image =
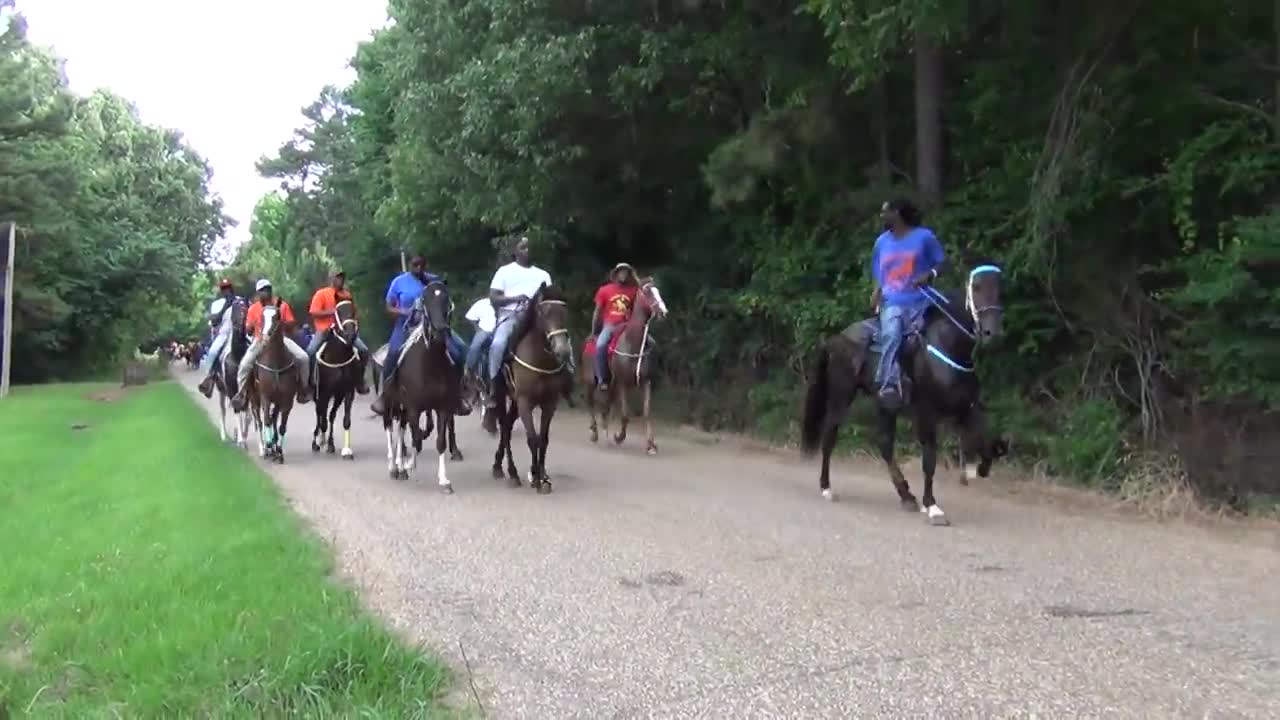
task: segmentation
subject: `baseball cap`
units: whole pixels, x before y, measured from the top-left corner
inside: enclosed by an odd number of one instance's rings
[[[258,280],[255,286],[255,291],[259,292],[266,288],[271,288],[271,282],[264,278]]]

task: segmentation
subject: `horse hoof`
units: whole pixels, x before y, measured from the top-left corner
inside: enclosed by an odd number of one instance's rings
[[[321,447],[317,444],[313,442],[311,446],[313,453],[315,452],[319,452],[320,448]]]
[[[511,477],[507,479],[507,483],[508,487],[513,488],[518,488],[522,486],[521,480],[517,477]]]
[[[821,495],[823,499],[829,502],[836,502],[836,496],[833,491],[828,488],[821,491]]]
[[[492,469],[492,478],[499,480],[504,479],[505,475],[501,467],[499,466],[494,466]]]
[[[440,494],[449,495],[454,494],[454,490],[452,485],[444,485],[439,487]]]
[[[508,479],[514,480],[518,482],[520,481],[520,475],[517,469],[511,467],[507,469],[507,475]]]
[[[970,483],[969,478],[965,475],[962,474],[959,478],[959,484],[963,486],[968,486]]]
[[[949,526],[950,524],[941,508],[935,504],[926,508],[921,508],[921,512],[925,514],[928,524],[932,526]]]
[[[275,455],[273,458],[273,462],[276,464],[284,464],[284,459],[282,455]]]
[[[589,435],[589,441],[592,443],[597,443],[599,439],[598,432],[594,430],[592,430]]]
[[[618,434],[614,436],[614,441],[615,445],[619,446],[623,444],[625,440],[625,435]]]
[[[658,447],[654,444],[650,444],[645,451],[648,456],[656,456],[658,453]]]
[[[909,512],[927,512],[922,508],[920,507],[917,501],[914,497],[906,498],[900,499],[900,506],[902,510]]]
[[[348,460],[354,460],[354,453],[353,449],[349,448],[343,448],[341,452],[342,458]]]
[[[537,486],[536,490],[537,494],[542,495],[546,495],[552,493],[552,486],[550,482],[546,480],[544,480]]]
[[[452,462],[460,462],[464,461],[464,456],[462,452],[458,451],[452,451],[450,454],[450,458]]]

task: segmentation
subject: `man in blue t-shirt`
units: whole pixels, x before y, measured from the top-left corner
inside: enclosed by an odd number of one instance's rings
[[[394,278],[388,288],[385,299],[387,311],[396,317],[382,371],[382,391],[371,406],[371,411],[379,415],[384,412],[386,399],[399,355],[410,332],[409,321],[413,313],[415,303],[430,282],[443,281],[439,277],[425,270],[425,258],[416,255],[410,262],[410,269]],[[465,359],[466,345],[451,328],[447,344],[448,354],[460,373]],[[462,399],[455,414],[466,415],[470,413],[470,406]]]
[[[876,240],[871,261],[871,270],[876,286],[871,304],[878,308],[882,353],[876,374],[880,400],[886,408],[895,409],[902,399],[898,355],[906,332],[915,329],[929,303],[922,289],[936,276],[946,257],[941,245],[931,230],[921,226],[922,214],[909,200],[896,199],[883,205],[881,214],[886,230]]]

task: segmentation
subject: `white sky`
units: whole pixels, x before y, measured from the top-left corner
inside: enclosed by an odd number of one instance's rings
[[[36,45],[51,46],[65,61],[71,87],[82,95],[102,86],[134,102],[145,122],[178,129],[213,168],[213,190],[224,198],[227,213],[241,224],[228,232],[227,241],[235,246],[247,240],[251,210],[259,197],[279,185],[258,176],[253,165],[264,154],[272,155],[302,121],[300,110],[316,98],[324,84],[345,85],[355,78],[347,65],[359,42],[386,22],[385,0],[17,0],[16,7],[28,20],[30,38]]]

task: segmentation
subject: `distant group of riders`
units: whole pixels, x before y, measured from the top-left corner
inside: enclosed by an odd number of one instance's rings
[[[985,475],[993,459],[1005,451],[989,432],[972,363],[976,348],[1002,334],[998,266],[983,262],[970,269],[960,295],[947,295],[932,287],[948,257],[935,234],[923,225],[921,213],[909,200],[895,199],[881,206],[882,231],[873,245],[869,270],[875,287],[871,303],[877,318],[858,322],[821,345],[804,412],[802,445],[806,451],[823,450],[821,489],[830,500],[827,466],[836,433],[856,392],[873,396],[882,419],[882,454],[904,504],[916,504],[893,460],[893,431],[899,411],[912,407],[925,456],[925,511],[933,521],[942,518],[931,493],[937,421],[950,419],[960,427],[967,475]],[[474,301],[463,316],[474,327],[470,342],[464,341],[446,321],[437,338],[462,390],[452,399],[448,417],[471,415],[473,402],[480,402],[491,416],[511,389],[504,386],[515,365],[546,379],[568,400],[578,371],[574,352],[543,369],[520,358],[514,345],[545,307],[565,304],[544,294],[554,284],[551,275],[531,261],[529,239],[521,236],[490,280],[488,295]],[[647,320],[665,315],[666,307],[651,280],[639,278],[630,263],[619,262],[593,296],[592,335],[583,347],[584,373],[581,379],[589,394],[609,393],[614,360],[646,358],[653,345]],[[424,303],[430,288],[448,290],[444,280],[428,270],[425,258],[417,256],[387,286],[384,308],[395,320],[380,369],[380,389],[370,409],[386,419],[396,406],[396,375],[409,345],[430,335]],[[296,402],[305,403],[313,396],[317,355],[335,337],[340,305],[348,309],[355,367],[354,393],[369,394],[365,371],[372,354],[358,334],[352,294],[347,290],[345,272],[336,270],[327,286],[316,291],[308,309],[315,333],[301,343],[286,335],[282,342],[297,369]],[[243,323],[250,344],[238,363],[232,407],[244,410],[250,377],[264,345],[263,320],[267,307],[288,327],[297,322],[294,312],[265,278],[258,280]],[[198,388],[212,398],[220,359],[229,345],[232,329],[228,312],[238,297],[232,282],[225,278],[207,316],[215,336],[199,367],[207,374]],[[639,360],[632,367],[638,384],[648,371]],[[568,330],[544,327],[548,350],[553,337]],[[642,327],[632,322],[639,306],[646,309]],[[627,340],[628,327],[640,334]],[[648,386],[644,404],[648,414]]]

